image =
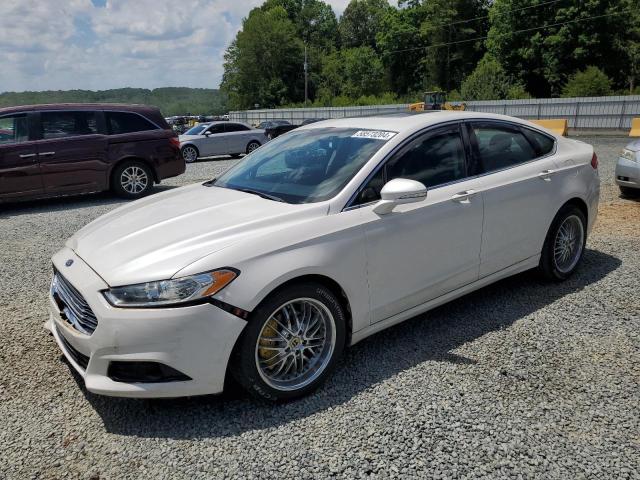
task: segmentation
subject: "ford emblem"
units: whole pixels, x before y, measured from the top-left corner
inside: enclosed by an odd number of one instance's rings
[[[74,260],[72,259],[68,259],[65,263],[66,268],[67,267],[70,267],[74,262]]]

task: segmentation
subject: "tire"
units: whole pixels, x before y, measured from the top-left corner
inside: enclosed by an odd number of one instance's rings
[[[200,155],[198,149],[193,145],[187,145],[181,148],[181,153],[182,157],[186,163],[195,163]]]
[[[117,166],[112,175],[111,185],[115,194],[123,198],[130,199],[135,199],[140,198],[148,194],[154,186],[154,176],[151,168],[142,161],[134,160],[124,162]]]
[[[261,144],[257,141],[253,140],[255,141],[248,142],[250,143],[247,146],[246,153],[249,154],[261,146]]]
[[[556,281],[563,281],[572,275],[577,268],[584,253],[587,235],[587,221],[583,212],[574,205],[564,205],[554,219],[548,232],[544,244],[538,268],[546,279]]]
[[[274,402],[290,400],[306,395],[319,387],[333,370],[342,354],[345,344],[345,313],[337,298],[328,288],[316,283],[303,283],[286,287],[273,293],[254,310],[245,329],[236,346],[232,359],[231,373],[237,382],[254,397]],[[294,311],[301,323],[295,320]]]
[[[633,198],[635,198],[640,197],[640,189],[632,188],[623,186],[619,186],[621,194],[626,197]]]

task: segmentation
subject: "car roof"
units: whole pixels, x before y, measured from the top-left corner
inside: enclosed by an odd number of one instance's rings
[[[429,126],[450,121],[477,119],[490,119],[508,121],[522,124],[531,125],[535,128],[539,128],[522,119],[503,115],[479,112],[459,111],[432,111],[417,114],[403,113],[363,117],[354,117],[324,120],[299,127],[299,129],[313,129],[330,127],[339,128],[357,128],[362,129],[385,130],[401,133],[416,131]]]
[[[156,112],[160,110],[156,107],[138,104],[104,103],[59,103],[57,104],[41,104],[18,106],[8,107],[0,109],[0,115],[12,113],[38,111],[55,110],[113,110],[142,113],[151,111]]]

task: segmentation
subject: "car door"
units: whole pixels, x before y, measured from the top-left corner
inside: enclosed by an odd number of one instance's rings
[[[251,136],[251,130],[247,126],[232,122],[228,122],[224,124],[225,126],[225,135],[229,144],[229,153],[234,154],[245,153]]]
[[[364,187],[355,202],[362,203],[368,267],[367,278],[369,283],[372,315],[372,322],[378,322],[435,298],[477,280],[483,217],[482,196],[476,193],[477,179],[468,177],[467,150],[458,123],[428,131],[414,139],[388,162]],[[428,189],[427,198],[420,202],[397,206],[391,214],[379,215],[373,211],[381,187],[392,178],[408,178],[422,182]]]
[[[556,173],[557,167],[551,154],[554,144],[552,137],[548,137],[546,151],[521,126],[507,122],[484,121],[467,123],[473,152],[481,171],[478,188],[483,194],[485,208],[480,269],[480,276],[484,277],[539,254],[550,224],[556,213],[559,191]]]
[[[219,123],[212,125],[205,130],[203,138],[197,141],[197,146],[201,156],[205,157],[207,156],[226,155],[229,151],[228,141],[224,129],[224,124]]]
[[[38,157],[37,143],[34,139],[29,127],[32,114],[24,113],[16,113],[0,117],[0,198],[4,199],[31,196],[38,196],[44,192]]]
[[[94,111],[68,111],[42,111],[39,115],[39,159],[45,192],[55,194],[98,191],[107,189],[107,174],[108,168],[107,157],[108,137],[98,127],[98,114]]]

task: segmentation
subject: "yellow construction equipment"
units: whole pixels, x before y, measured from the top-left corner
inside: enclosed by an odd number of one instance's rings
[[[631,122],[631,129],[629,135],[631,137],[640,137],[640,118],[633,118]]]
[[[441,91],[431,91],[429,92],[425,92],[424,97],[424,101],[415,103],[409,105],[409,111],[417,112],[439,110],[448,110],[461,111],[466,109],[466,104],[461,102],[451,103],[452,102],[447,102],[445,93]]]
[[[530,120],[531,122],[547,129],[559,135],[567,136],[568,132],[568,119],[546,119],[542,120],[538,120]]]

